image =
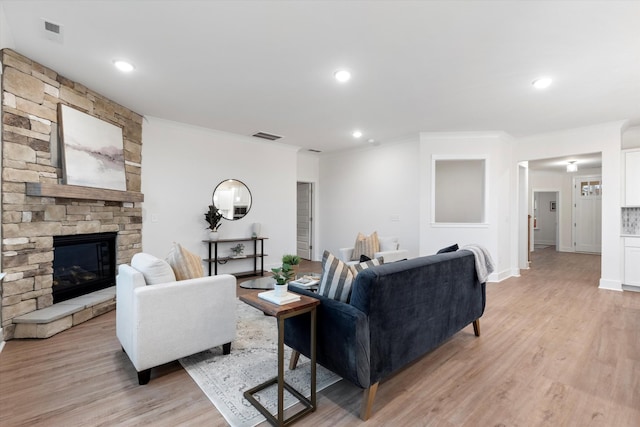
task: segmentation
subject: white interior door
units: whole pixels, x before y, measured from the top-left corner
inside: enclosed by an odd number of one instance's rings
[[[574,225],[574,248],[576,252],[601,253],[602,207],[602,185],[601,176],[574,177],[574,207],[573,211]]]
[[[298,256],[304,259],[311,260],[312,238],[312,184],[297,182],[297,243],[296,248]]]

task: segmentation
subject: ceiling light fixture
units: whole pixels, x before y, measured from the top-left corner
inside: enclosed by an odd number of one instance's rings
[[[551,85],[552,81],[552,79],[548,77],[543,77],[537,79],[532,82],[533,87],[537,89],[545,89]]]
[[[134,70],[135,68],[132,64],[126,61],[122,60],[114,60],[113,62],[116,68],[123,72],[130,72]]]
[[[352,135],[354,138],[358,138],[362,137],[363,133],[359,130],[355,130],[352,134]]]
[[[339,70],[334,73],[335,80],[336,79],[339,83],[344,83],[350,80],[351,76],[350,72],[346,70]]]
[[[569,172],[577,172],[578,168],[577,163],[576,161],[570,161],[567,165],[566,169],[568,173]]]

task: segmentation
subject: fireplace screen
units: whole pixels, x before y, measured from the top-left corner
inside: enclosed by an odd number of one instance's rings
[[[115,285],[115,244],[117,233],[97,233],[90,234],[54,237],[53,284],[53,293],[54,303],[63,301]]]

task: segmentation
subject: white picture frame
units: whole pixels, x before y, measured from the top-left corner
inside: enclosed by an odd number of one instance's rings
[[[64,184],[115,190],[126,191],[126,180],[123,137],[122,128],[63,104],[58,104],[58,114],[60,134],[62,166],[64,179]]]

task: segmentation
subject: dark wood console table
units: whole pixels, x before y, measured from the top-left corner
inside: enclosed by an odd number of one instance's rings
[[[244,272],[230,273],[238,277],[264,275],[264,257],[268,255],[264,253],[264,240],[269,239],[265,237],[260,237],[254,238],[249,237],[245,238],[210,240],[203,240],[208,246],[208,258],[203,260],[209,264],[209,276],[212,276],[212,263],[213,265],[213,274],[218,275],[218,264],[225,264],[229,261],[235,261],[240,260],[253,259],[253,270]],[[228,256],[218,256],[218,244],[229,243],[250,242],[253,241],[253,253],[240,257],[236,258]],[[260,266],[258,270],[258,258],[260,261]],[[258,241],[260,244],[258,248]]]

